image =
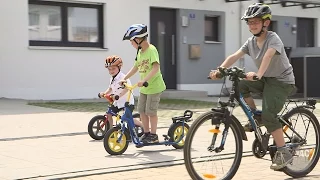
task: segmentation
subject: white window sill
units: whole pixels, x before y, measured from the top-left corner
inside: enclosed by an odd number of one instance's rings
[[[106,51],[109,49],[107,48],[100,48],[92,47],[94,48],[86,47],[62,47],[46,46],[28,46],[28,49],[35,50],[66,50],[83,51]]]
[[[222,44],[222,42],[216,41],[204,41],[205,44]]]

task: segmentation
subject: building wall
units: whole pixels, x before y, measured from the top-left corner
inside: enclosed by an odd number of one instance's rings
[[[200,10],[180,9],[178,15],[178,23],[177,23],[179,35],[178,36],[178,50],[179,54],[178,63],[178,86],[180,86],[180,89],[186,89],[190,90],[195,89],[201,90],[205,86],[211,86],[215,83],[222,83],[219,81],[215,82],[207,79],[208,73],[211,69],[220,65],[225,58],[225,48],[226,50],[225,42],[225,12],[217,11],[206,11]],[[219,28],[218,32],[219,36],[219,42],[209,42],[204,40],[205,33],[204,16],[219,16]],[[201,54],[199,59],[189,59],[189,44],[196,44],[200,45]],[[186,28],[181,26],[182,22],[180,17],[185,16],[189,17],[190,14],[194,14],[195,18],[189,20],[189,24]],[[209,94],[214,93],[220,93],[218,92],[212,91],[216,89],[205,88],[207,89]]]
[[[190,22],[191,28],[178,27],[181,31],[178,46],[180,50],[178,61],[181,65],[178,74],[179,89],[206,90],[213,94],[220,91],[220,82],[214,84],[205,79],[209,70],[222,62],[225,57],[239,49],[240,45],[250,36],[245,23],[239,20],[246,6],[253,2],[227,3],[223,0],[208,1],[178,0],[131,0],[129,4],[127,0],[77,0],[77,2],[104,3],[104,49],[86,48],[30,47],[28,29],[28,0],[20,0],[19,4],[11,0],[2,0],[0,8],[0,16],[9,18],[1,18],[0,39],[0,97],[31,99],[65,99],[94,98],[98,92],[105,90],[108,86],[109,78],[108,72],[104,68],[104,57],[113,54],[119,54],[124,60],[123,72],[127,72],[133,64],[136,52],[129,42],[121,40],[128,26],[134,23],[144,23],[149,25],[149,16],[150,6],[157,7],[167,7],[179,9],[178,16],[193,11],[198,14],[207,13],[218,13],[224,16],[225,22],[222,22],[224,36],[221,44],[207,44],[194,37],[192,30],[197,22]],[[320,13],[318,9],[303,10],[299,7],[282,8],[278,5],[271,5],[275,15],[280,16],[319,17]],[[203,56],[200,60],[193,61],[186,58],[186,44],[180,41],[183,33],[187,33],[189,42],[202,44]],[[249,70],[254,67],[246,55],[245,65]],[[191,63],[195,64],[194,78],[190,78],[189,74],[193,67]],[[130,80],[135,82],[139,79],[137,74]],[[212,48],[213,52],[206,52]],[[319,43],[320,36],[316,37]]]

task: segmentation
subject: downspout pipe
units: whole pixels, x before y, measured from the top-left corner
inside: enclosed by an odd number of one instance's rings
[[[239,49],[242,45],[242,21],[240,19],[242,16],[243,3],[241,0],[239,3],[239,22],[238,20],[239,24]],[[244,56],[243,58],[242,56],[239,60],[239,66],[240,68],[244,68],[245,66]]]

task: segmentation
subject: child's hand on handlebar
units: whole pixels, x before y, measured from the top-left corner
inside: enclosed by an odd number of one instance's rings
[[[137,84],[138,87],[140,87],[144,86],[145,81],[139,81]]]
[[[214,80],[218,79],[217,76],[218,72],[219,74],[218,70],[211,70],[211,72],[209,74],[210,79]]]
[[[123,83],[127,83],[127,81],[123,79],[119,81],[119,85],[123,85]]]
[[[246,79],[250,81],[255,81],[260,79],[255,72],[249,72],[247,73],[246,74]]]
[[[104,97],[105,93],[104,92],[100,92],[98,95],[99,99],[100,98]]]
[[[219,70],[219,68],[222,69],[226,69],[223,67],[218,67],[217,70],[211,70],[211,72],[209,74],[208,78],[212,79],[213,80],[221,79],[222,78],[221,73]]]

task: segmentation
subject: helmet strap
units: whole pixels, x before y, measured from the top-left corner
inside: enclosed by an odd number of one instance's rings
[[[262,27],[260,32],[256,34],[253,34],[254,36],[259,37],[265,32],[264,29],[266,26],[264,26]]]
[[[139,52],[140,49],[142,49],[141,44],[146,38],[146,36],[144,36],[142,40],[138,43],[135,38],[134,40],[133,38],[134,41],[138,46],[136,55],[135,60],[137,60],[137,56]]]

